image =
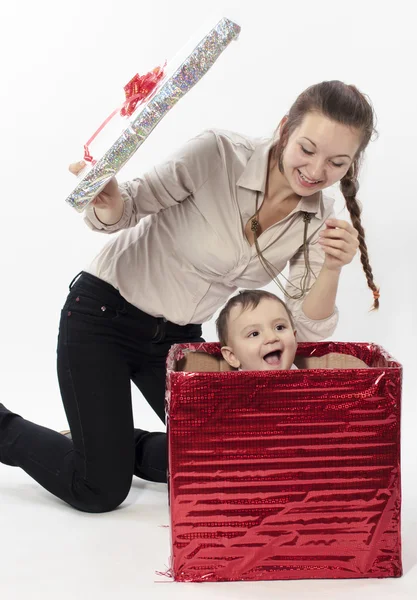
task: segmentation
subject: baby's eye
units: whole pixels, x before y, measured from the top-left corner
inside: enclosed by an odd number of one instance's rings
[[[259,335],[259,332],[258,331],[254,331],[250,333],[249,333],[248,337],[255,337]]]
[[[279,331],[281,331],[285,329],[285,326],[281,324],[277,325],[276,324],[276,329]]]

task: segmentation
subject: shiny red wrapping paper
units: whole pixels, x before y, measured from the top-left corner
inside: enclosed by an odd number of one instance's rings
[[[169,458],[169,488],[172,546],[171,567],[174,580],[190,582],[321,578],[365,578],[397,577],[402,574],[400,530],[400,412],[402,367],[379,346],[362,343],[299,343],[297,356],[320,356],[335,352],[354,356],[365,362],[368,368],[348,369],[304,369],[287,371],[243,372],[178,372],[178,361],[192,350],[220,356],[219,344],[180,344],[173,347],[168,358],[166,409],[168,420]]]

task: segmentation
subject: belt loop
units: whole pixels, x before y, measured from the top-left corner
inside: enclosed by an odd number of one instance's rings
[[[71,290],[75,282],[79,277],[81,274],[82,276],[83,271],[82,271],[78,273],[73,279],[69,285],[69,290]]]
[[[122,302],[121,308],[117,308],[116,311],[118,315],[126,315],[127,313],[126,302],[123,298],[123,304]]]
[[[167,320],[164,318],[157,318],[157,325],[156,332],[151,341],[154,343],[158,343],[164,340],[166,335],[166,326]]]

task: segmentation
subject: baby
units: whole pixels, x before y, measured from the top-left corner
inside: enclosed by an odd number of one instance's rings
[[[222,355],[229,365],[240,370],[282,370],[296,368],[293,362],[297,350],[296,333],[292,316],[285,304],[274,294],[261,290],[242,290],[238,295],[231,297],[221,311],[216,322],[217,332],[221,347]]]

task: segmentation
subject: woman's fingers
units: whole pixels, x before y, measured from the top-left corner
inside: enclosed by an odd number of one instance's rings
[[[357,237],[358,233],[356,229],[347,221],[333,218],[329,218],[325,222],[329,229],[324,230],[326,231],[330,231],[337,227],[340,230],[345,231]]]
[[[345,241],[344,240],[330,239],[328,240],[324,239],[320,239],[319,242],[320,243],[322,247],[330,247],[336,249],[342,250],[344,252],[348,253],[352,251],[353,250],[352,246]]]
[[[326,229],[319,232],[319,239],[336,239],[353,240],[357,241],[358,236],[353,233],[348,232],[347,230],[337,229]]]
[[[326,222],[327,228],[321,231],[319,235],[319,242],[326,255],[338,260],[342,266],[351,262],[357,251],[359,246],[358,236],[358,232],[351,224],[346,221],[334,219],[330,219]]]
[[[334,248],[328,247],[323,247],[323,249],[326,254],[335,258],[339,260],[341,267],[347,264],[351,261],[346,262],[345,257],[346,259],[346,254],[340,250]]]
[[[320,235],[319,242],[322,247],[327,246],[341,249],[350,254],[354,256],[359,247],[359,242],[357,238],[346,232],[343,234],[337,233],[341,230],[334,230],[324,235]]]
[[[359,246],[358,233],[356,229],[349,223],[347,221],[334,219],[330,219],[326,221],[327,228],[319,232],[319,242],[321,246],[327,253],[340,259],[346,264],[351,262],[357,251]],[[328,249],[332,249],[338,253],[327,252]]]
[[[77,162],[69,164],[69,170],[72,174],[77,175],[78,175],[79,172],[83,170],[86,165],[85,161],[82,160]]]

